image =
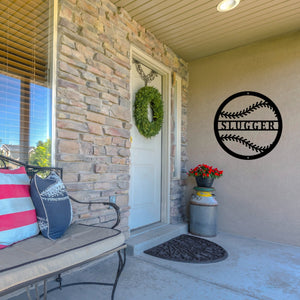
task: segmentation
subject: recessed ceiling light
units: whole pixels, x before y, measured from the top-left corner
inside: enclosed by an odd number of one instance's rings
[[[234,9],[240,2],[240,0],[224,0],[222,1],[218,4],[217,9],[220,12],[224,12]]]

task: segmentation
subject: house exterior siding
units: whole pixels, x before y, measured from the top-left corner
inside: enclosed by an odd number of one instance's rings
[[[170,189],[170,223],[176,223],[185,219],[186,206],[183,195],[185,187],[185,166],[187,159],[186,153],[188,68],[187,63],[131,18],[124,9],[120,9],[107,0],[100,1],[92,0],[60,0],[58,7],[58,24],[56,114],[56,164],[64,169],[64,181],[68,189],[74,197],[87,201],[94,200],[108,201],[110,195],[116,195],[116,203],[120,206],[122,214],[120,226],[121,230],[129,235],[128,220],[130,211],[128,194],[130,181],[130,130],[132,126],[130,84],[130,46],[134,45],[159,62],[171,69],[173,74],[177,74],[182,78],[181,167],[183,173],[180,180],[171,180]],[[100,207],[89,211],[83,210],[79,207],[75,207],[74,219],[83,219],[88,222],[109,221],[112,217],[109,212],[104,214]],[[174,152],[170,158],[171,165],[174,161]],[[174,141],[174,134],[171,127],[171,140]]]
[[[216,197],[219,203],[218,212],[218,222],[219,230],[248,237],[300,246],[299,189],[299,172],[300,158],[299,154],[300,142],[300,120],[299,116],[300,106],[299,96],[300,92],[299,80],[300,58],[300,32],[298,31],[269,39],[200,59],[190,63],[190,80],[189,127],[188,131],[189,141],[188,151],[189,157],[189,167],[193,167],[197,162],[205,162],[224,170],[224,176],[220,179],[215,181]],[[239,159],[230,155],[220,147],[214,133],[214,118],[218,109],[225,99],[232,95],[242,91],[253,91],[263,94],[273,101],[281,114],[283,126],[282,134],[278,143],[274,149],[266,155],[258,159],[250,160]],[[186,196],[189,198],[195,181],[191,177],[188,181],[189,188]],[[271,118],[267,110],[263,110],[259,113],[261,118],[266,119]]]

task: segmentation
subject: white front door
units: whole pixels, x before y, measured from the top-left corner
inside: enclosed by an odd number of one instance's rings
[[[149,139],[139,133],[133,118],[131,133],[131,138],[132,142],[131,147],[131,177],[129,195],[129,202],[131,209],[130,211],[129,224],[131,230],[137,228],[157,222],[161,221],[161,165],[162,143],[162,132]],[[132,105],[134,104],[136,92],[146,84],[136,70],[136,65],[132,62],[131,85]],[[148,84],[148,86],[152,86],[158,89],[162,94],[162,76],[158,75],[155,79]],[[151,69],[143,65],[141,66],[145,74],[151,73]]]

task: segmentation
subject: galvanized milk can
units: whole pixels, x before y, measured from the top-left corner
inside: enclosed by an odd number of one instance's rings
[[[218,203],[215,198],[213,192],[214,194],[215,189],[211,187],[212,188],[204,187],[194,187],[196,194],[193,195],[190,202],[190,232],[193,234],[208,237],[216,236],[217,232],[217,209]]]

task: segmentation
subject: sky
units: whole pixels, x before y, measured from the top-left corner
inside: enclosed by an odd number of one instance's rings
[[[0,75],[0,145],[5,144],[9,144],[18,145],[20,136],[19,130],[20,124],[20,94],[21,80],[1,74]],[[45,141],[49,138],[51,138],[51,89],[46,87],[31,83],[30,86],[30,146],[36,146],[38,141]]]

